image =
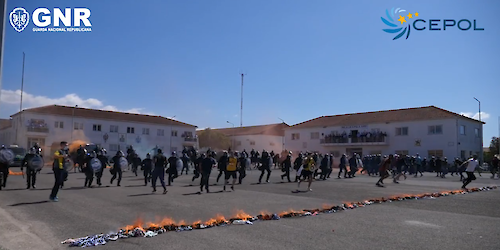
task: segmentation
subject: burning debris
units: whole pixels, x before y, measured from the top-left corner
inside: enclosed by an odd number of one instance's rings
[[[135,237],[154,237],[161,233],[174,232],[190,231],[194,229],[203,229],[231,225],[252,225],[254,221],[278,220],[281,218],[290,218],[312,216],[323,214],[335,213],[340,211],[362,207],[369,205],[390,202],[409,200],[429,199],[446,196],[464,194],[482,191],[497,189],[497,185],[479,188],[473,188],[466,190],[462,190],[448,191],[415,195],[407,194],[399,196],[391,196],[391,197],[367,200],[360,202],[346,202],[340,205],[323,205],[321,209],[307,209],[298,211],[292,210],[287,211],[277,214],[272,214],[268,212],[262,212],[256,216],[252,216],[240,210],[230,219],[226,219],[224,216],[219,214],[215,217],[205,222],[197,221],[189,224],[184,221],[176,222],[170,218],[165,218],[156,223],[150,223],[144,228],[144,224],[141,218],[135,221],[133,225],[129,225],[115,233],[105,234],[100,234],[74,239],[68,239],[62,242],[62,244],[67,244],[72,247],[88,247],[106,244],[111,241]]]

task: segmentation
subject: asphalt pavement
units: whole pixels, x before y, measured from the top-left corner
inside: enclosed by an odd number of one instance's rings
[[[376,198],[407,194],[418,194],[460,189],[461,183],[458,177],[436,178],[434,173],[426,173],[420,178],[409,177],[397,184],[387,179],[385,188],[375,187],[378,178],[361,175],[351,179],[337,179],[335,172],[329,180],[313,182],[312,192],[293,193],[297,188],[297,183],[282,182],[279,170],[273,170],[270,183],[256,184],[260,173],[256,170],[249,171],[242,185],[236,185],[235,191],[222,192],[222,180],[207,193],[198,194],[199,179],[191,182],[192,174],[179,176],[168,189],[168,193],[163,196],[161,186],[155,194],[150,186],[145,186],[141,174],[137,177],[129,171],[124,173],[121,188],[110,184],[111,174],[106,169],[101,187],[87,188],[83,187],[85,176],[81,173],[70,173],[69,179],[59,194],[59,202],[50,202],[48,198],[53,184],[54,178],[51,170],[45,168],[39,176],[36,190],[26,190],[23,176],[9,176],[7,188],[0,191],[0,249],[68,249],[60,242],[66,239],[101,233],[115,232],[140,218],[145,222],[171,218],[179,223],[182,219],[188,224],[198,220],[205,221],[220,214],[229,219],[240,210],[252,215],[293,210],[311,209]],[[373,205],[331,214],[267,221],[257,221],[252,225],[234,225],[182,232],[170,232],[151,238],[139,238],[123,239],[95,248],[100,249],[238,249],[242,250],[259,249],[441,249],[500,249],[500,189],[471,193],[429,199],[400,201]],[[490,179],[490,174],[484,173],[468,188],[500,185],[500,180]],[[215,183],[217,172],[211,174],[210,183]],[[307,183],[303,183],[300,190],[306,190]]]

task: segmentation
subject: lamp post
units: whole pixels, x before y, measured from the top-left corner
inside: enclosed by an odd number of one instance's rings
[[[285,149],[285,135],[284,133],[282,140],[282,153]],[[279,120],[281,120],[283,124],[286,124],[284,120],[278,117]]]
[[[171,123],[170,128],[170,138],[169,147],[169,151],[172,152],[172,136],[173,126]],[[171,119],[171,120],[177,116],[175,115],[169,119]]]
[[[483,144],[482,129],[481,112],[481,103],[478,99],[474,97],[474,99],[478,102],[479,108],[479,114],[478,112],[480,124],[479,135],[481,141],[480,150],[480,154],[479,158],[480,160],[480,164],[483,164]]]
[[[231,148],[234,152],[233,138],[233,136],[231,136]],[[230,124],[234,127],[233,128],[234,130],[235,125],[232,123],[228,121],[226,122]]]

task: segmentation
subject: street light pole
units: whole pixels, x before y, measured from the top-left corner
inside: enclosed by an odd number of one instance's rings
[[[285,133],[282,139],[282,153],[285,149]],[[284,120],[278,117],[278,119],[282,121],[283,124],[286,124]]]
[[[172,136],[173,126],[171,123],[170,128],[170,140],[169,147],[169,151],[172,152]],[[175,115],[169,119],[171,119],[171,120],[177,116]]]
[[[233,138],[233,134],[231,137],[231,148],[234,152]],[[226,122],[230,124],[233,126],[233,130],[235,126],[233,123],[232,123],[228,121]]]
[[[479,135],[481,141],[480,156],[480,164],[483,164],[483,145],[482,128],[483,128],[481,118],[481,103],[478,99],[474,97],[474,98],[478,103],[479,107],[479,111],[478,115],[479,115],[480,126]]]

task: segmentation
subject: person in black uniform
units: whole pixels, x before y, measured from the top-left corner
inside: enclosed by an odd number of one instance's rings
[[[183,163],[183,167],[182,167],[180,175],[182,175],[185,169],[186,175],[188,175],[189,167],[188,162],[189,164],[189,158],[187,154],[187,153],[183,153],[183,157],[182,155],[181,159]],[[187,149],[185,149],[186,151],[187,152]]]
[[[200,193],[203,192],[203,191],[204,186],[208,194],[209,192],[209,179],[212,169],[213,168],[217,165],[217,161],[215,159],[216,154],[213,151],[211,155],[204,158],[201,165],[202,165],[201,172],[202,177],[200,187]]]
[[[169,169],[168,167],[167,171],[169,175],[168,178],[168,186],[171,186],[171,182],[173,182],[176,177],[177,179],[178,175],[177,166],[177,162],[178,158],[175,151],[173,151],[171,155],[172,156],[168,158]]]
[[[145,185],[146,187],[147,185],[151,178],[153,165],[153,161],[151,158],[150,154],[149,153],[145,156],[147,157],[142,161],[141,166],[141,170],[143,170]]]
[[[240,155],[239,159],[239,163],[240,167],[238,170],[239,174],[238,181],[239,179],[239,184],[242,184],[242,180],[246,177],[246,173],[247,161],[248,155],[244,150]]]
[[[294,170],[297,171],[299,170],[302,165],[303,159],[303,154],[301,153],[299,153],[299,155],[294,161]],[[295,181],[293,182],[298,182],[300,177],[299,175],[296,175]]]
[[[113,170],[112,168],[113,175],[110,182],[112,184],[114,180],[118,178],[117,186],[120,186],[120,184],[122,177],[122,170],[120,164],[120,158],[123,157],[123,153],[122,151],[118,151],[111,161],[113,164]]]
[[[142,161],[138,154],[134,152],[131,158],[132,162],[132,169],[135,176],[138,176],[138,169],[142,162]]]
[[[263,150],[262,154],[260,170],[261,170],[261,174],[259,178],[259,182],[258,183],[260,184],[264,175],[265,171],[267,171],[267,175],[266,182],[269,183],[269,179],[271,174],[270,164],[271,166],[271,159],[268,152],[265,150]]]
[[[91,151],[89,156],[83,168],[86,178],[85,177],[85,182],[84,187],[92,187],[93,180],[94,176],[94,171],[92,167],[92,160],[97,158],[97,156],[95,152],[93,151]]]
[[[83,171],[83,166],[85,163],[87,156],[88,153],[86,149],[85,149],[81,144],[77,150],[76,164],[78,164],[78,167],[80,171]],[[76,166],[74,169],[75,173],[76,171]]]
[[[217,184],[219,181],[219,180],[221,177],[226,171],[227,166],[229,161],[228,153],[229,152],[225,151],[223,152],[223,156],[219,159],[218,164],[219,173],[216,180]]]
[[[8,177],[9,173],[10,163],[6,162],[0,162],[0,190],[6,187],[6,181]],[[6,150],[6,148],[3,144],[0,149],[2,150]]]
[[[347,176],[348,172],[347,174],[347,168],[346,166],[347,162],[347,158],[345,154],[343,154],[340,160],[339,169],[338,177],[340,180],[342,171],[344,171],[344,178],[348,178]]]
[[[101,161],[101,166],[102,166],[101,170],[95,173],[96,179],[97,177],[97,182],[98,186],[100,186],[102,185],[101,178],[102,178],[104,169],[106,169],[107,165],[109,164],[108,159],[105,155],[106,155],[106,150],[104,149],[100,149],[102,150],[99,150],[97,158]]]
[[[26,167],[26,173],[27,189],[31,188],[36,189],[36,177],[37,171],[32,169],[30,166],[28,166],[30,160],[35,157],[37,151],[36,151],[35,147],[33,147],[29,149],[28,154],[26,154],[21,164],[21,171],[23,171],[23,168]]]
[[[320,166],[321,172],[320,179],[325,180],[326,180],[327,176],[331,170],[332,169],[329,169],[331,165],[330,164],[330,158],[328,154],[325,154],[325,155],[322,160]]]
[[[163,154],[161,149],[159,149],[157,155],[153,157],[155,158],[153,160],[154,164],[154,168],[152,176],[152,182],[153,192],[156,192],[156,182],[159,177],[162,186],[164,190],[163,194],[167,194],[167,191],[164,179],[165,175],[165,168],[167,164],[167,159]]]
[[[288,182],[291,182],[290,177],[290,171],[292,167],[291,157],[290,153],[282,163],[282,170],[284,173],[284,174],[280,176],[283,181],[284,177],[287,177]]]
[[[194,180],[200,177],[201,169],[201,165],[203,160],[206,156],[205,154],[201,154],[201,156],[194,161],[194,175],[192,179],[192,182],[194,182]]]

